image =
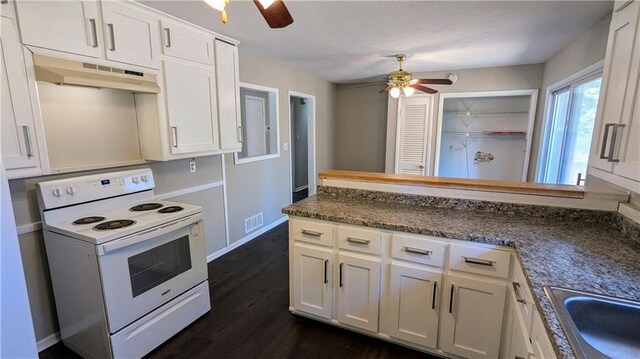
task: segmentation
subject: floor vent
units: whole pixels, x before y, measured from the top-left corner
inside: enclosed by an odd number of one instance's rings
[[[245,234],[247,234],[263,226],[263,213],[261,212],[251,217],[245,219]]]

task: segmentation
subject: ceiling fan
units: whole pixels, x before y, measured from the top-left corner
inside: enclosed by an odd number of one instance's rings
[[[412,73],[404,70],[402,66],[406,58],[406,54],[397,54],[395,57],[399,64],[399,70],[390,72],[386,82],[379,82],[362,85],[358,85],[351,87],[354,88],[379,85],[388,85],[378,93],[388,91],[393,98],[398,98],[402,92],[405,96],[410,96],[414,94],[416,90],[430,94],[436,94],[438,91],[432,88],[425,86],[425,84],[438,85],[452,85],[457,78],[455,75],[451,75],[448,79],[412,79]]]
[[[289,25],[294,21],[286,6],[282,0],[252,0],[268,24],[272,28],[283,28]],[[205,0],[205,2],[215,9],[221,11],[221,19],[223,23],[227,24],[227,14],[225,8],[229,1],[230,0]]]

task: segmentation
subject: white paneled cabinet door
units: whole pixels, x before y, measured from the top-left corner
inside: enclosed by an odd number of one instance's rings
[[[402,174],[425,175],[426,171],[428,127],[432,116],[432,96],[420,97],[401,98],[400,105],[400,110],[397,127],[396,164],[395,172]]]
[[[627,80],[637,78],[637,74],[632,74],[632,55],[639,50],[634,49],[640,2],[635,2],[614,13],[610,27],[601,92],[596,122],[593,136],[591,153],[589,165],[605,171],[612,172],[615,155],[615,143],[619,141],[620,127],[623,115],[630,113],[634,95],[633,90],[630,85],[636,83]]]
[[[158,48],[160,44],[159,29],[159,20],[130,4],[118,1],[102,1],[103,28],[107,59],[130,64],[152,68],[159,68],[160,64]]]
[[[499,353],[506,289],[506,284],[462,277],[450,274],[446,276],[444,290],[446,294],[444,304],[447,308],[440,320],[440,347],[446,352],[471,359],[484,359],[497,358]]]
[[[171,150],[173,154],[210,151],[219,149],[218,130],[216,116],[216,103],[215,74],[211,66],[163,61],[164,73],[165,93]]]
[[[389,336],[401,339],[420,345],[432,348],[436,348],[438,321],[439,303],[438,298],[442,287],[441,273],[410,265],[391,263],[389,315]]]
[[[219,40],[215,40],[216,69],[219,119],[221,148],[224,150],[234,149],[241,150],[242,146],[241,131],[239,82],[238,51],[237,47]]]
[[[293,279],[292,288],[294,301],[293,306],[296,310],[312,314],[329,320],[332,316],[332,250],[319,247],[296,243],[293,249]]]
[[[191,61],[198,62],[210,65],[214,65],[215,61],[214,50],[214,37],[210,34],[189,27],[165,20],[162,20],[162,37],[163,35],[162,49],[164,55]]]
[[[34,119],[31,105],[26,73],[22,51],[14,21],[3,17],[1,21],[0,43],[1,71],[1,87],[0,91],[1,99],[1,151],[6,169],[9,177],[13,177],[39,174],[40,165],[34,126]]]
[[[380,259],[378,258],[345,253],[341,252],[338,256],[339,260],[338,275],[339,280],[338,309],[338,321],[342,323],[373,332],[377,332],[378,328],[379,297],[380,281]]]
[[[76,54],[94,57],[101,57],[100,20],[97,1],[67,0],[69,1],[16,1],[22,41],[24,44]]]

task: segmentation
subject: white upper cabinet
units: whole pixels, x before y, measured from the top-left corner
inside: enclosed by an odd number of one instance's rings
[[[218,115],[220,126],[220,134],[221,148],[225,150],[241,150],[242,146],[240,109],[239,78],[239,68],[238,51],[237,47],[219,40],[215,40],[217,86],[218,94]]]
[[[170,146],[172,154],[212,151],[219,149],[218,130],[216,103],[215,73],[210,66],[169,61],[163,61],[165,90],[166,111],[169,125]]]
[[[1,94],[1,152],[9,178],[41,174],[40,163],[34,125],[34,118],[31,105],[26,73],[21,45],[20,45],[14,21],[6,18],[2,18],[0,38],[0,56],[2,60],[0,96]]]
[[[197,62],[210,65],[214,65],[215,61],[214,50],[214,38],[212,34],[197,30],[197,29],[166,20],[161,20],[162,32],[162,53],[166,56]]]
[[[66,1],[16,1],[21,37],[24,44],[81,55],[93,57],[101,57],[101,51],[100,20],[98,6],[98,2],[92,1],[70,0]]]
[[[160,42],[159,29],[159,19],[129,4],[118,1],[101,1],[102,8],[104,41],[106,49],[106,58],[110,60],[152,68],[160,68],[159,49]]]
[[[380,259],[373,257],[367,257],[340,252],[338,257],[339,259],[339,267],[338,320],[339,322],[373,332],[377,332],[378,328],[378,319],[380,288]]]

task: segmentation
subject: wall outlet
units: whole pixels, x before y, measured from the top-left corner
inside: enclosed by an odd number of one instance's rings
[[[189,168],[191,173],[197,172],[196,171],[196,164],[195,159],[191,159],[193,160],[189,161]]]
[[[251,217],[245,219],[245,234],[247,234],[254,231],[259,228],[263,226],[263,213],[261,212]]]
[[[286,151],[289,149],[289,144],[287,143],[283,143],[283,150]]]

